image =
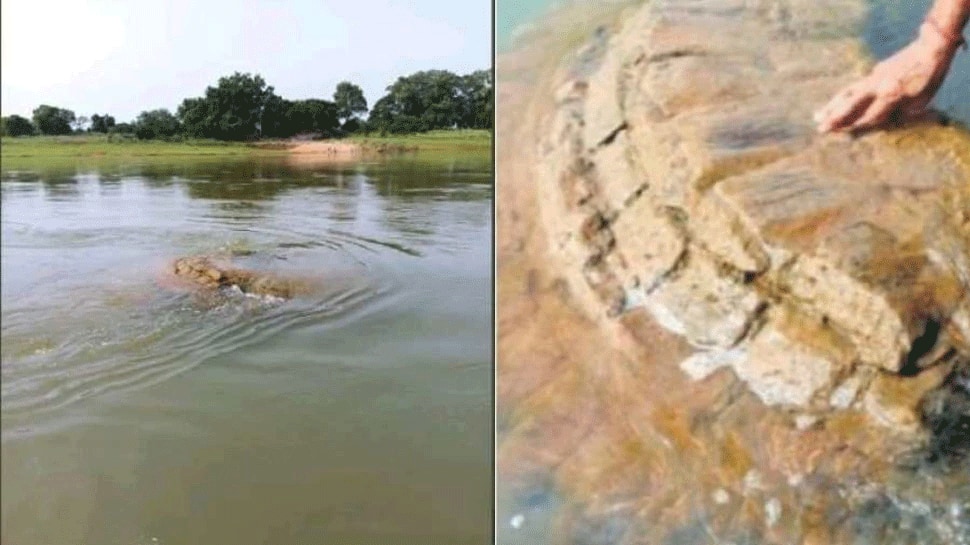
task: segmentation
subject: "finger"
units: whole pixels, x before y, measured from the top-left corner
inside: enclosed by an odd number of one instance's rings
[[[852,125],[854,121],[864,114],[876,98],[871,94],[867,93],[868,94],[855,96],[849,101],[838,105],[838,108],[832,111],[819,125],[819,132],[830,132],[844,129]]]
[[[814,120],[819,124],[833,115],[833,113],[841,109],[855,97],[860,95],[860,82],[842,89],[831,98],[825,105],[814,112]]]
[[[867,78],[845,88],[834,96],[824,107],[817,112],[815,118],[821,132],[828,132],[839,126],[839,119],[858,108],[861,102],[866,102],[872,93],[871,85]]]
[[[897,97],[890,96],[881,96],[874,100],[871,104],[857,119],[851,123],[851,131],[860,131],[870,129],[884,124],[899,102]]]

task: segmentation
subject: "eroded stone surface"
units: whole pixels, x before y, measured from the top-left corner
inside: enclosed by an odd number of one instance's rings
[[[190,256],[177,259],[172,266],[172,271],[177,277],[196,285],[208,289],[228,288],[235,286],[245,294],[283,298],[291,298],[307,290],[307,284],[293,279],[283,278],[269,273],[246,270],[234,267],[226,261],[209,256]]]
[[[960,354],[970,323],[964,296],[967,201],[965,134],[929,124],[855,139],[816,136],[810,111],[869,64],[853,34],[864,8],[863,1],[656,0],[593,22],[589,10],[565,11],[522,54],[498,59],[498,245],[498,318],[499,482],[541,475],[571,504],[550,526],[553,541],[636,543],[970,543],[970,526],[965,522],[970,478],[963,465],[941,476],[907,459],[913,447],[919,460],[967,452],[968,360]],[[718,312],[708,331],[695,294],[735,293],[758,300],[752,311]],[[745,316],[742,338],[699,344],[697,335],[728,331],[732,316]],[[841,296],[885,319],[832,310]],[[788,196],[786,183],[760,188],[760,181],[787,177],[807,192]],[[677,283],[690,278],[712,280],[693,290]],[[918,441],[927,428],[934,434],[928,446]],[[527,523],[515,535],[538,531]]]
[[[765,403],[839,411],[860,405],[888,425],[913,423],[919,396],[879,396],[887,378],[940,365],[943,352],[968,353],[970,268],[970,137],[960,129],[927,124],[878,132],[857,138],[815,135],[810,111],[870,63],[852,34],[865,12],[861,2],[846,0],[760,2],[698,0],[653,2],[637,11],[609,38],[593,73],[561,72],[561,95],[549,138],[539,145],[545,159],[538,182],[546,227],[562,241],[557,250],[579,272],[564,274],[579,293],[589,292],[593,314],[617,315],[617,308],[645,307],[662,324],[703,350],[681,366],[694,377],[705,377],[720,366],[730,367]],[[925,383],[902,377],[898,386],[925,393]]]

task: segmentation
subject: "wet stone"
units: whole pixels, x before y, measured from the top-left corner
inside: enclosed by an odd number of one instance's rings
[[[946,350],[970,353],[970,306],[967,302],[970,226],[966,179],[970,179],[970,135],[958,128],[924,124],[849,139],[816,135],[810,116],[812,105],[828,96],[870,62],[848,31],[865,15],[861,2],[790,0],[773,5],[709,0],[692,2],[652,2],[609,37],[604,60],[588,78],[588,93],[567,108],[547,148],[560,146],[562,158],[605,143],[590,155],[595,178],[556,188],[568,192],[582,185],[586,202],[606,203],[610,211],[608,258],[594,236],[588,255],[599,255],[596,276],[620,283],[602,303],[617,316],[615,291],[625,292],[625,309],[641,305],[660,324],[701,350],[680,364],[691,377],[702,380],[721,367],[731,368],[767,405],[810,408],[819,416],[860,407],[878,424],[917,430],[916,396],[928,393],[932,380],[913,381],[897,374],[927,369]],[[554,209],[564,199],[544,199],[543,218],[565,218],[574,212]],[[887,382],[898,381],[909,394],[895,398],[881,394]],[[929,337],[925,332],[936,323],[942,333]],[[776,316],[789,315],[784,324],[772,324]],[[757,37],[780,44],[766,48]],[[913,362],[916,352],[932,355]]]
[[[694,345],[701,348],[721,347],[730,348],[742,338],[750,326],[762,301],[755,292],[745,289],[731,277],[723,275],[714,264],[706,260],[689,258],[686,266],[664,281],[649,295],[645,304],[646,308],[671,326],[674,330],[683,335]]]
[[[830,386],[834,367],[833,363],[821,356],[793,343],[774,328],[768,327],[763,330],[750,342],[747,357],[737,362],[734,367],[738,374],[762,401],[770,405],[808,405],[814,394],[824,388]]]
[[[735,120],[718,125],[711,133],[708,139],[708,144],[714,147],[732,151],[748,149],[763,146],[773,145],[798,138],[804,135],[804,129],[794,126],[786,119],[753,119]]]
[[[588,93],[545,111],[552,130],[535,134],[538,157],[534,182],[540,228],[570,244],[549,244],[551,273],[569,283],[570,293],[594,292],[573,301],[584,316],[608,317],[594,323],[601,343],[615,342],[617,351],[569,360],[555,374],[578,373],[585,390],[553,403],[547,393],[536,393],[523,412],[547,410],[597,422],[588,438],[571,445],[595,482],[629,479],[630,503],[611,506],[633,520],[595,526],[594,538],[656,543],[757,543],[970,542],[967,525],[953,522],[953,499],[968,491],[959,472],[949,474],[936,489],[920,488],[921,474],[900,477],[919,489],[898,491],[889,485],[907,451],[920,452],[920,469],[936,454],[950,466],[965,463],[970,335],[970,137],[964,129],[925,122],[855,137],[816,135],[810,112],[873,64],[855,34],[867,15],[863,0],[748,2],[740,0],[658,0],[644,4],[616,24],[601,62],[588,76]],[[641,541],[611,531],[641,523],[652,533]],[[596,236],[583,237],[584,222],[594,211],[611,218],[596,225]],[[563,176],[567,165],[592,163],[591,176]],[[610,290],[590,290],[585,272],[596,256],[595,277]],[[592,504],[608,503],[593,485],[579,491]],[[656,332],[661,329],[684,346],[675,353],[657,353],[675,344]],[[683,382],[670,381],[670,368]]]
[[[192,285],[210,290],[223,289],[235,289],[242,293],[252,295],[288,299],[309,289],[310,284],[293,279],[285,278],[266,272],[247,270],[232,266],[228,261],[217,257],[201,255],[179,258],[173,263],[172,270],[176,276]]]

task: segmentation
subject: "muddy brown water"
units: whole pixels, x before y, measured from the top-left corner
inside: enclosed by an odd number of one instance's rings
[[[2,541],[10,544],[323,543],[490,543],[492,526],[491,295],[492,170],[489,155],[412,156],[339,163],[293,164],[282,161],[160,160],[145,164],[84,163],[79,165],[3,167],[2,186]],[[308,280],[321,288],[290,300],[250,297],[226,290],[205,296],[168,288],[160,279],[176,256],[227,253],[239,267]]]
[[[561,61],[584,44],[595,44],[626,3],[600,2],[546,16],[498,59],[498,157],[498,217],[498,543],[510,545],[565,544],[686,544],[970,543],[970,464],[965,456],[941,459],[936,451],[918,450],[899,457],[889,455],[897,445],[891,431],[879,430],[852,415],[825,425],[797,430],[756,401],[730,373],[720,374],[705,384],[690,383],[675,364],[692,351],[684,342],[647,320],[636,324],[637,338],[630,339],[583,312],[583,305],[569,288],[549,246],[553,245],[537,216],[541,206],[530,180],[538,154],[536,143],[548,126],[555,89],[544,88]],[[896,2],[877,5],[862,32],[878,57],[886,56],[895,43],[903,43],[928,1],[894,9]],[[956,118],[970,119],[954,91],[968,75],[966,54],[958,62],[938,102]],[[949,415],[968,414],[956,402]]]

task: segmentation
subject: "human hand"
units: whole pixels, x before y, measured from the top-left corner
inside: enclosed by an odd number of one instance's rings
[[[959,45],[940,34],[932,24],[924,22],[919,38],[891,57],[877,64],[869,75],[844,89],[814,114],[820,133],[845,130],[856,132],[881,126],[893,115],[903,121],[916,119],[924,116],[928,105],[943,82]]]

